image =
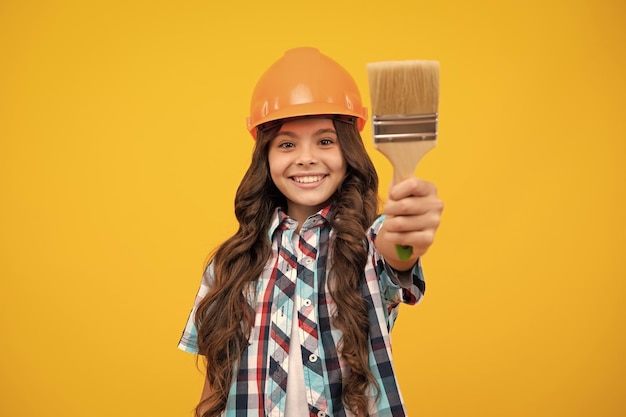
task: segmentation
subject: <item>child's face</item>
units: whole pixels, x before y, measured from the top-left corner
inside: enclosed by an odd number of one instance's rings
[[[346,174],[346,164],[332,119],[324,118],[305,118],[285,122],[269,146],[268,157],[271,177],[274,183],[286,198],[288,203],[287,214],[302,223],[307,217],[315,213],[325,206],[342,182]]]

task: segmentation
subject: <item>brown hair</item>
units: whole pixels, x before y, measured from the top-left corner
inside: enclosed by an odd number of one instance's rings
[[[235,214],[239,224],[239,230],[218,248],[212,258],[215,280],[208,294],[199,304],[195,319],[198,335],[199,354],[206,357],[207,382],[210,387],[210,395],[196,408],[196,415],[203,417],[217,416],[225,409],[230,386],[233,380],[233,368],[248,345],[248,340],[254,321],[254,308],[246,301],[251,284],[259,278],[271,254],[271,243],[266,234],[276,207],[286,207],[286,200],[271,180],[267,155],[270,141],[276,136],[280,126],[273,126],[268,130],[259,130],[251,164],[241,182],[235,197]],[[378,178],[373,164],[367,153],[355,124],[334,119],[335,126],[347,167],[346,177],[333,197],[330,224],[335,233],[331,243],[332,263],[329,279],[329,289],[338,309],[332,323],[343,333],[339,349],[350,371],[343,381],[342,400],[351,411],[361,415],[368,415],[368,387],[378,387],[368,365],[369,327],[367,305],[360,292],[368,253],[367,230],[377,216],[378,202]]]

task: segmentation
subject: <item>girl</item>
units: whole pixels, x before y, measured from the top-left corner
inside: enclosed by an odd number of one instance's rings
[[[256,141],[251,164],[238,189],[234,204],[240,230],[218,248],[208,264],[179,348],[206,357],[206,380],[196,416],[285,416],[289,417],[336,416],[406,416],[406,412],[393,369],[389,334],[401,303],[414,304],[422,297],[425,288],[419,259],[432,244],[443,207],[433,184],[414,178],[392,185],[382,215],[378,216],[378,177],[359,134],[368,117],[355,82],[339,64],[312,48],[298,48],[288,52],[265,72],[254,89],[248,127]],[[413,254],[410,260],[399,260],[394,245],[412,245]]]

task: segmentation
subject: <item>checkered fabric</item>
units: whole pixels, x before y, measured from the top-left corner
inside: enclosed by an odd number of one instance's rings
[[[250,336],[249,344],[238,365],[237,375],[231,387],[224,417],[284,416],[290,354],[301,354],[303,364],[309,416],[351,416],[342,403],[342,378],[349,370],[336,349],[342,333],[333,326],[331,318],[336,308],[327,285],[328,247],[333,235],[328,223],[330,206],[305,220],[299,234],[295,233],[298,224],[278,209],[269,231],[273,254],[251,294],[256,294],[255,300],[250,300],[256,311],[255,324]],[[419,261],[412,272],[412,284],[407,288],[399,287],[396,275],[375,249],[373,242],[384,220],[381,215],[369,229],[369,259],[363,275],[362,295],[368,303],[370,328],[369,351],[370,368],[380,387],[380,396],[376,402],[376,393],[371,392],[370,413],[373,417],[405,416],[406,412],[397,383],[391,355],[390,332],[397,316],[400,303],[415,304],[422,298],[425,288],[421,265]],[[197,354],[197,333],[193,321],[198,303],[210,290],[213,279],[213,268],[210,264],[206,270],[191,313],[179,344],[180,349]],[[300,352],[288,352],[293,319],[298,321]]]

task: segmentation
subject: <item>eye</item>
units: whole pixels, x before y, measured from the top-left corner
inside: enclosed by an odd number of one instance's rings
[[[328,137],[320,140],[319,143],[320,145],[327,146],[334,144],[337,141],[333,138]]]
[[[280,148],[284,148],[286,149],[288,148],[292,148],[295,146],[292,142],[284,141],[279,143],[276,145]]]

